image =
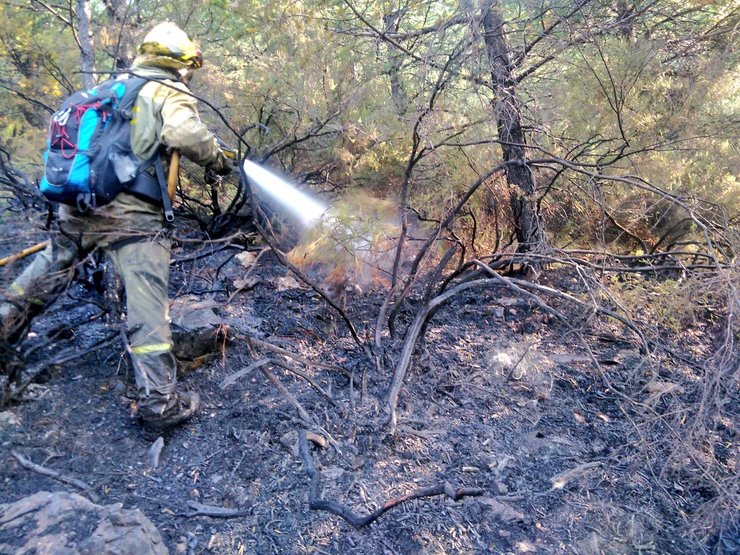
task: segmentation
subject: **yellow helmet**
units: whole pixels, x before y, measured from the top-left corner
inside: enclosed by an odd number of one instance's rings
[[[134,66],[144,64],[165,67],[178,70],[185,68],[200,68],[203,64],[203,55],[191,38],[175,24],[170,22],[165,22],[157,25],[147,34],[138,50],[139,54],[134,62]]]

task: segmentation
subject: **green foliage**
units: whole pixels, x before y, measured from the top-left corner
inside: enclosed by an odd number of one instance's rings
[[[712,290],[706,287],[705,279],[699,276],[677,279],[654,280],[637,275],[630,276],[615,276],[610,279],[608,286],[608,301],[613,302],[630,316],[660,332],[669,331],[678,335],[684,330],[693,326],[698,318],[721,298],[721,292]]]
[[[123,27],[102,2],[92,2],[97,68],[108,69],[122,41],[135,45],[154,22],[173,19],[201,43],[207,63],[193,82],[193,91],[219,107],[234,129],[259,123],[269,126],[269,135],[255,128],[245,134],[255,157],[269,156],[294,175],[317,175],[340,190],[360,188],[382,198],[397,198],[411,156],[418,156],[408,179],[408,203],[430,218],[441,218],[479,174],[501,161],[487,59],[477,19],[461,20],[459,15],[480,16],[476,5],[449,1],[379,2],[353,2],[357,15],[342,1],[197,0],[186,5],[162,0],[142,0],[131,5]],[[738,213],[737,177],[740,167],[737,149],[738,87],[730,2],[681,2],[670,0],[659,9],[635,3],[636,15],[620,23],[614,2],[594,1],[578,10],[559,2],[499,2],[505,20],[514,76],[523,76],[514,89],[530,144],[577,163],[589,164],[604,175],[631,175],[688,199],[704,197],[724,207],[731,218]],[[79,52],[65,12],[6,0],[0,1],[0,138],[23,169],[38,177],[47,115],[34,101],[53,107],[79,83]],[[649,214],[635,213],[638,204],[648,209],[660,200],[623,182],[604,183],[567,171],[550,184],[554,172],[542,170],[537,177],[551,234],[560,241],[590,244],[603,238],[605,210],[621,225],[649,241],[660,239]],[[506,189],[491,183],[469,201],[482,248],[495,247],[496,224],[511,228]],[[227,141],[236,142],[219,118],[203,107],[203,118]],[[383,31],[389,21],[396,21],[386,41],[368,27]]]

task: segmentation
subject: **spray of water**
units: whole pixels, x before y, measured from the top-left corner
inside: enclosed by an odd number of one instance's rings
[[[295,265],[322,283],[328,293],[337,300],[341,300],[350,290],[362,290],[374,280],[388,274],[398,229],[395,204],[360,194],[337,200],[331,208],[302,191],[282,177],[246,159],[243,164],[243,169],[258,195],[273,204],[301,226],[299,243],[288,253],[288,259]]]
[[[252,185],[257,189],[257,193],[274,201],[306,228],[310,228],[320,220],[328,207],[296,187],[283,178],[264,168],[246,159],[243,164],[243,168]]]

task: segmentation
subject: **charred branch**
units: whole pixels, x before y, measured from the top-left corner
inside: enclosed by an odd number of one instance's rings
[[[393,508],[406,502],[416,499],[444,495],[455,501],[468,497],[481,496],[486,492],[480,488],[454,488],[448,483],[415,490],[407,494],[385,501],[382,506],[371,513],[366,515],[358,515],[348,507],[332,500],[321,499],[321,476],[314,463],[310,453],[305,431],[301,429],[299,433],[299,452],[304,468],[310,479],[309,490],[309,509],[325,511],[340,517],[357,528],[365,527]]]
[[[51,478],[76,488],[82,491],[89,496],[92,501],[97,502],[98,496],[92,491],[90,486],[84,482],[76,478],[71,477],[56,471],[34,463],[16,451],[12,451],[12,455],[21,466],[26,469]]]

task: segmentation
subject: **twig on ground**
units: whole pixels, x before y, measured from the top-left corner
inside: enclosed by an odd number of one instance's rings
[[[271,364],[282,368],[304,379],[320,394],[331,404],[336,406],[336,403],[330,395],[314,380],[304,372],[296,368],[285,362],[270,358],[264,358],[258,360],[245,368],[228,376],[221,382],[220,387],[222,390],[229,386],[234,384],[239,380],[245,377],[258,368]],[[261,369],[265,375],[278,389],[298,411],[302,419],[308,422],[313,423],[307,412],[303,411],[301,406],[295,397],[287,391],[279,380],[266,369]]]
[[[75,487],[84,492],[89,496],[92,501],[97,502],[99,497],[91,490],[91,486],[80,480],[65,475],[32,462],[16,451],[12,451],[11,454],[22,467],[26,469],[51,478]]]
[[[389,510],[405,502],[415,499],[440,495],[445,495],[455,501],[468,496],[482,496],[485,490],[478,488],[461,488],[455,489],[448,483],[415,490],[405,495],[388,500],[378,509],[367,515],[361,516],[356,514],[349,508],[335,501],[320,499],[321,485],[321,479],[310,454],[305,429],[299,431],[299,453],[305,469],[311,480],[309,488],[309,509],[314,510],[323,510],[339,516],[357,528],[367,526]]]
[[[310,360],[298,354],[267,342],[248,336],[238,334],[233,337],[235,338],[244,340],[255,347],[267,349],[293,359],[306,365],[329,370],[337,371],[352,379],[353,373],[340,366],[327,364]]]
[[[236,383],[241,379],[247,376],[259,367],[275,362],[270,358],[263,358],[254,362],[248,366],[224,378],[220,384],[220,389],[224,389]]]
[[[321,395],[332,405],[336,407],[336,403],[330,395],[317,383],[309,375],[287,363],[277,360],[272,360],[273,364],[282,368],[302,378],[306,381]]]
[[[231,509],[223,507],[208,505],[195,502],[189,502],[188,505],[193,511],[181,514],[180,516],[190,518],[198,516],[206,516],[214,518],[235,518],[249,515],[250,509],[243,508],[241,509]]]
[[[32,383],[51,367],[65,364],[97,351],[115,343],[118,334],[116,333],[105,338],[95,343],[87,349],[83,350],[74,347],[64,351],[58,356],[53,359],[40,363],[27,372],[27,378],[17,388],[9,387],[0,402],[0,407],[7,405],[13,399],[18,399],[18,396],[26,390],[31,383]]]
[[[265,367],[259,368],[265,376],[278,390],[284,397],[296,410],[301,418],[307,425],[316,426],[315,422],[299,402],[282,383],[282,382],[268,370]]]
[[[550,481],[552,485],[552,490],[558,489],[562,489],[571,481],[584,475],[588,470],[602,465],[602,461],[593,461],[580,464],[576,467],[560,473],[550,478]]]

